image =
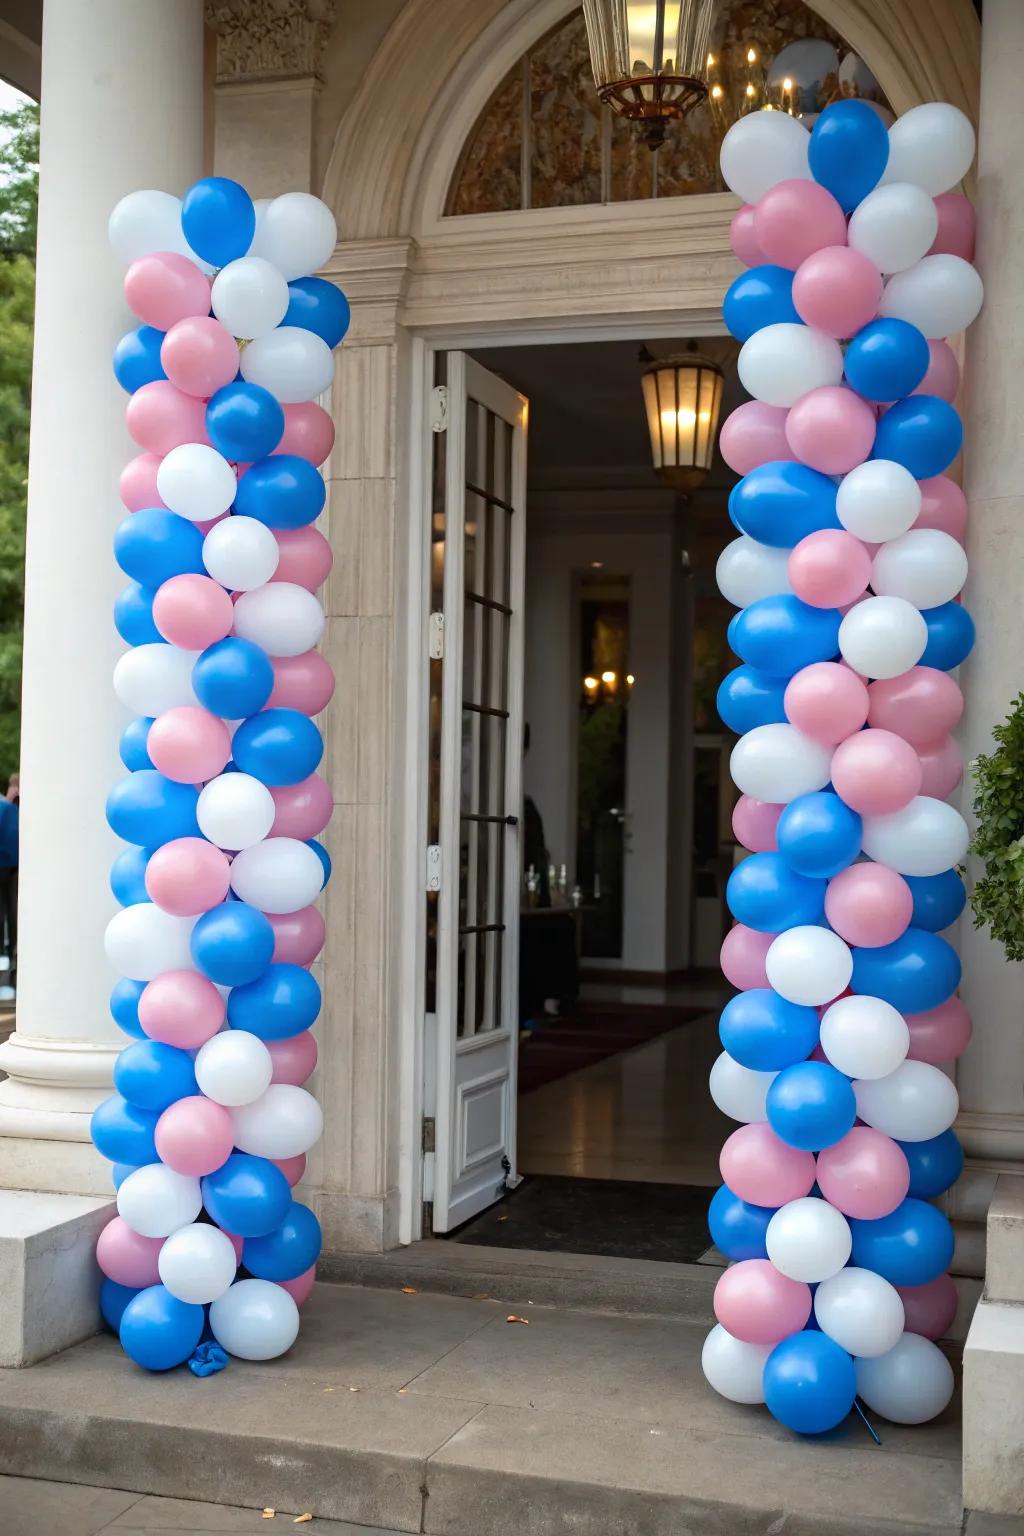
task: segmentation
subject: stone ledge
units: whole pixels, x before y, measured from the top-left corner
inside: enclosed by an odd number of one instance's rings
[[[987,1300],[997,1302],[1024,1303],[1024,1177],[1002,1173],[998,1180],[988,1213],[987,1228],[987,1261],[985,1275],[985,1293]]]
[[[976,1310],[965,1347],[963,1366],[964,1422],[963,1464],[965,1505],[971,1509],[1024,1519],[1024,1461],[1020,1452],[1024,1441],[1024,1306],[982,1299]]]
[[[0,1366],[28,1366],[95,1333],[100,1323],[98,1301],[100,1278],[94,1259],[96,1239],[116,1209],[110,1198],[0,1190],[0,1295],[5,1299],[0,1315]]]

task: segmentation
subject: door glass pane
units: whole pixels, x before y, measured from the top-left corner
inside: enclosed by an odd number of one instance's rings
[[[628,845],[627,752],[628,706],[633,683],[629,662],[629,578],[581,578],[579,621],[580,696],[577,749],[577,877],[583,893],[583,955],[590,958],[620,958],[622,954],[625,856]]]

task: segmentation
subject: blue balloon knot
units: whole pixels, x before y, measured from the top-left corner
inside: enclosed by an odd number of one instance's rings
[[[212,1341],[200,1343],[189,1358],[187,1362],[189,1370],[197,1377],[206,1377],[225,1369],[230,1361],[227,1352],[218,1344]]]

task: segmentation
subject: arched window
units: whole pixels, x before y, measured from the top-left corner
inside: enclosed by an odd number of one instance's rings
[[[857,95],[873,101],[888,123],[892,116],[874,77],[838,34],[801,0],[733,0],[724,6],[715,28],[709,65],[710,96],[681,123],[672,125],[666,143],[652,154],[632,125],[598,103],[581,8],[529,49],[498,86],[471,132],[450,185],[445,212],[454,215],[613,202],[721,191],[717,154],[724,129],[743,111],[769,104],[808,119],[839,95]]]

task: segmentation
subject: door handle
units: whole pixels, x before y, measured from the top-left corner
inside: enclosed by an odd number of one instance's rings
[[[504,824],[509,827],[518,827],[519,823],[519,818],[511,814],[504,817]]]

